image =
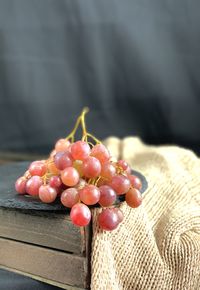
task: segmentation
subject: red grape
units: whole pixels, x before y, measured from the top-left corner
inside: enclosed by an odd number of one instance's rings
[[[91,219],[91,212],[89,208],[84,204],[80,203],[76,203],[72,208],[70,213],[70,217],[72,221],[72,223],[78,226],[84,226],[88,225]]]
[[[40,187],[43,183],[42,178],[39,176],[33,176],[27,181],[26,186],[26,192],[31,195],[33,196],[37,196],[39,193],[39,189]]]
[[[127,169],[125,170],[128,175],[132,174],[131,173],[131,167],[128,165]]]
[[[29,167],[29,173],[33,176],[37,175],[38,176],[42,176],[46,173],[47,167],[44,161],[35,161],[31,163]]]
[[[50,157],[51,158],[53,158],[57,152],[55,149],[52,151],[51,150]]]
[[[15,188],[18,193],[21,194],[25,194],[26,192],[26,183],[27,181],[25,177],[23,176],[21,177],[20,177],[16,180],[15,184]]]
[[[72,157],[70,153],[68,152],[61,152],[63,151],[56,153],[55,157],[54,155],[54,160],[56,167],[60,170],[62,170],[68,167],[71,167],[73,163]]]
[[[99,187],[97,187],[93,185],[88,185],[83,188],[79,190],[79,194],[81,201],[88,205],[92,205],[96,204],[99,200],[100,196],[100,192],[98,188]]]
[[[60,139],[56,142],[55,147],[56,152],[65,151],[67,151],[70,144],[70,142],[68,140],[64,139]]]
[[[108,161],[110,157],[110,154],[107,148],[102,144],[98,144],[94,146],[91,151],[91,156],[92,156],[98,159],[102,164]]]
[[[70,188],[66,189],[66,190],[62,192],[61,197],[61,201],[63,205],[70,208],[74,206],[77,202],[78,204],[79,198],[79,194],[77,189],[75,188]]]
[[[100,196],[99,203],[101,206],[106,207],[112,205],[116,199],[116,194],[115,192],[111,187],[107,185],[104,185],[99,187],[100,192]]]
[[[51,203],[56,200],[57,194],[57,190],[54,188],[48,185],[42,185],[41,187],[40,185],[39,192],[39,196],[40,200],[46,203]]]
[[[135,208],[139,206],[142,202],[142,196],[139,190],[135,188],[131,188],[126,194],[126,195],[125,199],[127,203],[130,207]]]
[[[55,165],[54,161],[49,161],[48,164],[48,171],[51,173],[56,175],[59,174],[59,170],[58,169]]]
[[[128,169],[129,165],[128,164],[125,160],[120,160],[117,162],[118,166],[120,166],[124,171]]]
[[[87,183],[84,179],[80,178],[79,181],[76,186],[77,189],[82,189]]]
[[[119,220],[118,215],[113,209],[107,208],[100,213],[98,217],[99,225],[103,230],[111,231],[117,228],[118,224],[119,224]]]
[[[83,141],[78,141],[73,144],[72,143],[71,149],[71,153],[74,159],[77,160],[83,160],[89,156],[90,152],[90,147],[88,143]]]
[[[101,177],[97,183],[98,188],[99,187],[103,185],[106,185],[108,182],[106,179],[102,178]]]
[[[122,175],[116,175],[116,177],[115,175],[109,185],[115,190],[118,195],[120,195],[126,193],[129,189],[131,184],[130,181],[126,176]]]
[[[124,218],[123,212],[118,208],[113,208],[113,211],[118,215],[118,219],[119,223],[122,222],[122,221]]]
[[[68,148],[68,152],[71,153],[71,148],[74,143],[71,143]]]
[[[108,163],[104,163],[102,166],[101,172],[101,176],[108,180],[111,180],[114,175],[116,174],[116,170],[115,166],[111,163],[107,162]]]
[[[68,167],[64,169],[61,173],[61,179],[64,184],[68,186],[75,186],[79,181],[79,176],[78,172],[75,168],[71,167]]]
[[[73,163],[73,167],[77,170],[81,178],[83,175],[83,162],[80,160],[75,160]]]
[[[57,196],[60,196],[63,191],[62,185],[59,187],[54,187],[57,193]]]
[[[28,170],[24,173],[24,177],[27,179],[29,179],[31,176],[29,171]]]
[[[52,176],[49,180],[49,185],[54,188],[59,188],[62,184],[62,182],[59,176]]]
[[[142,186],[142,182],[141,181],[137,176],[133,175],[129,175],[128,177],[130,181],[132,186],[137,189],[140,190],[141,190]]]
[[[91,157],[89,157],[83,161],[83,172],[84,176],[86,176],[88,178],[94,178],[98,176],[99,176],[99,175],[101,171],[101,164],[99,160],[97,158],[93,157],[89,156]]]

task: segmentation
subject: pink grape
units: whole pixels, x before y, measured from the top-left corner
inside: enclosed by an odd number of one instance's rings
[[[33,196],[37,196],[39,193],[39,189],[40,187],[43,183],[42,178],[39,176],[33,176],[27,181],[26,186],[26,192],[31,195]]]
[[[139,190],[135,188],[131,188],[126,194],[126,195],[125,199],[127,203],[130,207],[135,208],[141,205],[142,201],[142,196]]]
[[[68,188],[70,187],[66,186],[63,182],[62,185],[61,184],[60,188],[62,192]]]
[[[26,183],[27,181],[25,177],[23,176],[21,177],[20,177],[16,180],[15,185],[15,190],[20,194],[25,194],[26,192]]]
[[[53,162],[52,160],[48,162],[48,171],[53,174],[56,175],[60,174],[59,173],[59,169],[55,166],[54,160]]]
[[[58,176],[53,176],[51,177],[50,177],[49,181],[49,185],[54,188],[59,188],[62,184],[61,178]]]
[[[98,144],[94,146],[91,151],[91,156],[92,156],[98,159],[102,164],[108,161],[110,157],[110,154],[107,148],[102,144]]]
[[[76,186],[77,189],[81,189],[88,183],[82,178],[80,178],[79,181]]]
[[[73,167],[77,170],[81,178],[83,175],[83,162],[80,160],[75,160],[73,163]]]
[[[55,149],[52,151],[51,150],[50,157],[53,158],[57,152]]]
[[[118,166],[120,166],[125,172],[127,170],[129,166],[127,162],[124,160],[120,160],[117,162]]]
[[[31,176],[29,171],[28,170],[24,173],[24,177],[27,179],[29,179]]]
[[[70,153],[68,152],[64,152],[63,151],[56,153],[56,155],[54,157],[55,166],[60,170],[62,170],[68,167],[71,167],[73,163],[72,157]]]
[[[58,187],[54,187],[57,193],[57,196],[60,196],[63,191],[63,190],[62,186]]]
[[[113,210],[118,216],[118,220],[120,224],[123,220],[124,218],[123,212],[118,208],[113,208]]]
[[[49,185],[42,185],[41,187],[40,185],[39,192],[39,196],[40,200],[46,203],[51,203],[56,200],[57,194],[57,190]]]
[[[101,172],[101,176],[108,180],[111,180],[116,173],[116,169],[114,165],[112,163],[106,162],[108,163],[104,163],[102,166]]]
[[[97,187],[93,185],[88,185],[83,188],[79,190],[79,195],[82,202],[88,205],[92,205],[96,204],[99,200],[100,196],[100,192],[98,188],[99,187]]]
[[[128,177],[130,181],[132,186],[137,189],[140,190],[141,190],[142,186],[142,182],[141,181],[137,176],[133,175],[129,175]]]
[[[88,158],[83,161],[83,172],[84,176],[86,176],[88,178],[94,178],[100,175],[101,169],[101,165],[100,161],[97,158],[89,156]]]
[[[68,167],[64,169],[61,173],[61,179],[64,184],[71,187],[71,186],[75,186],[79,181],[79,176],[78,172],[75,168],[71,167]]]
[[[78,226],[84,226],[88,225],[91,219],[91,212],[89,208],[84,204],[80,203],[76,203],[72,208],[70,213],[70,217],[72,221],[72,223]]]
[[[69,147],[68,148],[68,152],[71,153],[71,148],[74,143],[70,143]]]
[[[117,228],[117,227],[119,223],[119,219],[117,214],[113,209],[107,208],[108,209],[104,209],[99,215],[98,218],[99,226],[104,230],[111,231]]]
[[[106,182],[108,181],[102,178],[101,177],[97,184],[98,188],[99,187],[103,185],[107,185],[108,182]]]
[[[70,144],[70,142],[68,140],[64,139],[60,139],[56,142],[55,147],[56,152],[65,151],[67,151]]]
[[[72,143],[71,149],[71,153],[74,159],[77,160],[83,160],[89,156],[90,152],[90,147],[88,143],[83,141],[78,141],[73,144]]]
[[[47,167],[44,161],[35,161],[31,163],[29,167],[29,173],[33,176],[37,175],[38,176],[42,176],[46,173]]]
[[[127,169],[125,171],[129,176],[131,173],[131,167],[128,165]]]
[[[123,175],[116,175],[116,177],[115,175],[109,185],[115,190],[118,195],[121,195],[125,193],[129,190],[131,184],[129,179]]]
[[[114,190],[109,186],[108,185],[104,185],[99,187],[100,193],[100,195],[99,204],[104,207],[110,206],[115,202],[116,198],[116,194]]]
[[[79,194],[77,189],[75,188],[70,188],[66,189],[66,190],[62,192],[61,197],[61,201],[64,206],[71,208],[77,203],[78,203],[79,199]]]

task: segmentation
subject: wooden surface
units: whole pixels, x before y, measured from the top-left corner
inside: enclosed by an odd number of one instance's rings
[[[69,211],[58,203],[46,204],[32,198],[18,195],[14,189],[14,183],[17,177],[23,174],[30,162],[16,162],[9,164],[0,166],[0,266],[34,277],[36,279],[56,285],[56,283],[65,287],[75,286],[81,288],[89,288],[90,282],[90,261],[92,233],[91,225],[85,228],[78,228],[73,225],[69,219]],[[142,191],[144,191],[147,187],[146,179],[138,172],[133,172],[142,179],[143,186]]]
[[[75,227],[71,222],[67,214],[61,214],[48,212],[48,213],[43,212],[39,211],[23,211],[11,209],[0,208],[0,236],[3,237],[15,240],[43,246],[60,250],[67,252],[79,254],[83,254],[85,250],[85,236],[79,227]]]
[[[0,166],[0,267],[6,268],[12,271],[21,273],[39,280],[68,289],[88,289],[90,284],[90,267],[91,235],[91,226],[84,228],[75,227],[71,222],[69,218],[69,210],[56,204],[46,205],[38,200],[24,197],[17,194],[14,189],[14,183],[17,177],[23,173],[30,162],[17,162]]]
[[[0,257],[1,265],[11,269],[15,269],[24,273],[31,274],[42,278],[48,280],[72,286],[83,287],[81,288],[87,287],[86,282],[86,268],[87,266],[85,258],[70,254],[64,253],[60,251],[56,251],[20,242],[9,240],[4,238],[0,238]]]

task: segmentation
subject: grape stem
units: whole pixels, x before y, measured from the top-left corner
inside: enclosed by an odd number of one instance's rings
[[[75,124],[74,127],[69,135],[64,139],[69,140],[73,143],[75,142],[75,136],[79,128],[80,125],[82,129],[82,136],[81,140],[86,142],[92,147],[93,147],[97,144],[100,144],[101,142],[101,141],[97,139],[97,138],[87,131],[85,119],[86,114],[89,112],[89,108],[87,107],[85,107],[82,111],[80,115],[77,119]],[[46,183],[46,181],[52,176],[54,176],[48,170],[46,174],[42,177],[44,181],[45,185]],[[89,184],[94,184],[97,182],[96,179],[90,179],[89,182]],[[53,159],[51,158],[50,157],[47,161],[47,166],[49,163],[53,163]],[[91,142],[89,141],[88,140],[89,137],[91,140]]]
[[[79,116],[78,118],[73,129],[70,134],[66,137],[67,140],[71,139],[71,142],[74,142],[75,135],[81,121],[81,119]]]
[[[81,122],[83,134],[84,137],[86,135],[87,137],[87,133],[85,121],[85,115],[89,112],[89,108],[84,108],[82,112],[80,118],[81,116]]]
[[[79,125],[81,125],[82,131],[82,136],[81,140],[86,142],[91,146],[93,147],[95,144],[99,144],[102,142],[90,133],[88,132],[87,132],[85,119],[85,115],[89,112],[89,107],[88,109],[87,107],[83,109],[81,115],[78,117],[74,127],[70,134],[66,137],[66,140],[70,140],[73,143],[75,140],[75,136],[77,131],[79,127]],[[88,142],[88,137],[94,141],[95,143],[94,145],[92,142]]]

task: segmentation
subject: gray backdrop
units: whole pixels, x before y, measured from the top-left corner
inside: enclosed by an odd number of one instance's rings
[[[101,138],[111,135],[124,136],[128,134],[138,134],[147,141],[153,143],[173,142],[196,148],[200,145],[200,57],[200,27],[199,22],[200,4],[199,0],[154,0],[150,1],[144,0],[117,1],[111,0],[92,1],[36,0],[0,0],[0,150],[47,152],[58,137],[66,135],[83,106],[87,105],[92,109],[88,119],[89,128]]]

